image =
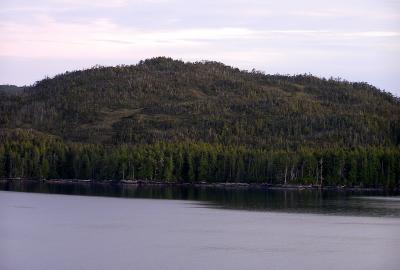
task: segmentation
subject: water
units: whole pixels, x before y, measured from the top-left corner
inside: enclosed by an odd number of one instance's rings
[[[0,191],[0,269],[9,270],[38,269],[42,270],[53,269],[195,269],[390,269],[400,269],[400,199],[395,196],[383,196],[377,193],[342,193],[310,191],[268,191],[260,189],[238,189],[194,188],[115,186],[111,188],[101,185],[77,184],[32,184],[1,184],[0,189],[39,192],[33,193]],[[81,194],[97,196],[66,196],[61,194]],[[167,198],[170,200],[157,200],[144,198]]]
[[[30,181],[11,181],[5,182],[0,180],[0,190],[75,195],[140,198],[196,201],[206,207],[258,211],[300,213],[310,213],[336,215],[391,217],[400,217],[400,196],[377,191],[345,191],[293,190],[268,190],[264,188],[230,188],[182,186],[146,186],[86,183],[53,183]]]

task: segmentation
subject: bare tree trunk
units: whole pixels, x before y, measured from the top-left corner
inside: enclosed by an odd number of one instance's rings
[[[295,177],[294,168],[294,163],[291,168],[290,175],[290,179],[292,182]]]
[[[320,162],[320,166],[321,164],[320,171],[320,185],[322,188],[323,182],[323,175],[322,177],[323,169],[323,160],[321,157]]]
[[[287,173],[288,167],[287,169],[287,164],[285,164],[285,170],[284,183],[286,186],[287,182]]]

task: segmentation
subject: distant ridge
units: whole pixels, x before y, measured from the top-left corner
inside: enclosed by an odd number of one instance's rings
[[[21,93],[25,89],[28,87],[21,87],[13,85],[0,85],[0,95],[1,93],[8,94],[16,94]]]

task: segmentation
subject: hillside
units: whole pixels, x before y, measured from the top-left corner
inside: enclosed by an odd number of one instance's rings
[[[400,102],[390,95],[364,83],[352,83],[321,79],[308,75],[291,76],[267,75],[255,72],[245,72],[215,62],[187,63],[166,58],[156,58],[141,62],[136,66],[98,67],[83,71],[69,72],[39,82],[23,94],[3,99],[0,108],[1,127],[16,128],[30,128],[60,136],[68,140],[87,142],[118,143],[134,143],[189,140],[243,145],[267,148],[293,148],[303,145],[316,146],[399,145]]]
[[[45,79],[13,95],[0,93],[0,125],[3,140],[9,142],[16,141],[25,132],[27,137],[48,136],[65,144],[96,145],[100,147],[120,146],[136,148],[147,145],[168,144],[171,149],[180,144],[203,146],[212,149],[227,148],[269,152],[274,151],[294,152],[305,151],[353,151],[357,148],[389,149],[397,154],[400,142],[400,100],[366,83],[353,83],[340,80],[318,78],[310,75],[285,76],[281,75],[268,75],[255,71],[243,71],[215,62],[203,62],[189,63],[160,57],[142,61],[138,65],[110,67],[96,67],[86,70],[69,72]],[[285,162],[285,183],[288,177],[289,162]],[[125,178],[125,173],[118,173],[117,178]],[[235,174],[235,179],[241,180],[242,176]],[[70,177],[78,177],[71,173]],[[201,180],[197,173],[196,179]],[[153,170],[151,178],[155,177]]]

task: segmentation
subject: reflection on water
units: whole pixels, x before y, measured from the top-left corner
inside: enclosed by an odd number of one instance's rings
[[[281,190],[258,188],[234,188],[183,186],[167,186],[147,185],[143,186],[131,185],[84,183],[49,183],[30,181],[17,182],[3,181],[0,185],[0,190],[77,195],[104,196],[117,197],[162,199],[185,200],[200,201],[204,207],[265,211],[273,211],[328,214],[337,215],[400,217],[400,197],[376,191],[355,191]]]

